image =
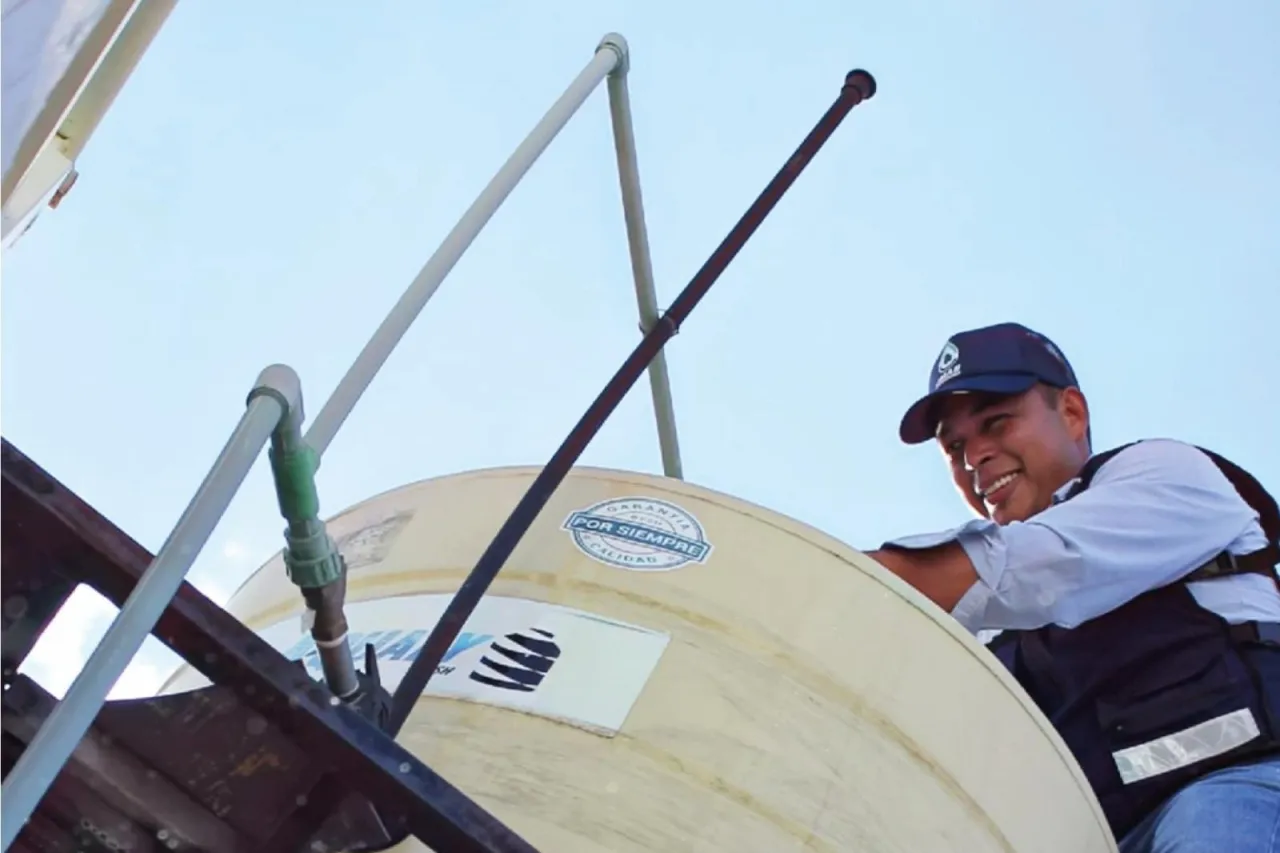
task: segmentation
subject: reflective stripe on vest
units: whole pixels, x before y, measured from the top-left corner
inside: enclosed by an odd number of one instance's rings
[[[1198,724],[1178,732],[1112,753],[1123,783],[1128,785],[1183,768],[1224,754],[1247,744],[1262,735],[1251,709],[1242,708]]]

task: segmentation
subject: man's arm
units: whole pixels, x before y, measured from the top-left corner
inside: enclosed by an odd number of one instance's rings
[[[984,629],[1028,629],[1054,623],[1069,628],[1114,609],[1144,592],[1177,580],[1231,545],[1244,552],[1266,544],[1254,510],[1244,502],[1215,464],[1195,447],[1168,439],[1135,443],[1100,467],[1089,489],[1069,501],[1055,505],[1027,521],[1000,526],[985,520],[972,522],[950,533],[897,540],[868,555],[920,590],[973,631]]]
[[[940,546],[910,550],[886,548],[865,553],[920,591],[933,602],[944,609],[952,611],[964,596],[980,579],[974,564],[965,551],[955,540]]]

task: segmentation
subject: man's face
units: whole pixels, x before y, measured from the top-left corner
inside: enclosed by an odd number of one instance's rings
[[[1039,385],[1022,394],[1010,396],[958,393],[944,398],[937,409],[940,420],[937,439],[949,461],[956,486],[969,504],[981,515],[1002,524],[1025,520],[1050,506],[1054,492],[1076,475],[1087,458],[1085,441],[1089,415],[1083,397],[1076,388],[1050,392]]]

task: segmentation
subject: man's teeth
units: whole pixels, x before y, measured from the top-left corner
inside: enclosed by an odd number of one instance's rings
[[[1017,471],[1002,477],[990,485],[982,494],[984,498],[992,494],[1012,482],[1018,475]]]

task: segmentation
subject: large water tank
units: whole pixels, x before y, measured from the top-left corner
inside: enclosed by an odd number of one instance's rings
[[[904,853],[1102,853],[1116,849],[1094,796],[1061,739],[992,655],[938,608],[860,553],[811,527],[747,502],[674,479],[578,467],[555,493],[460,635],[397,739],[544,852],[553,853],[900,851]],[[385,683],[393,689],[449,599],[539,470],[521,467],[486,470],[422,481],[365,501],[330,520],[330,531],[350,564],[348,620],[356,648],[375,642]],[[278,557],[261,568],[232,598],[228,609],[277,647],[321,672],[299,618],[303,603]],[[394,849],[402,853],[425,849],[412,839]]]

